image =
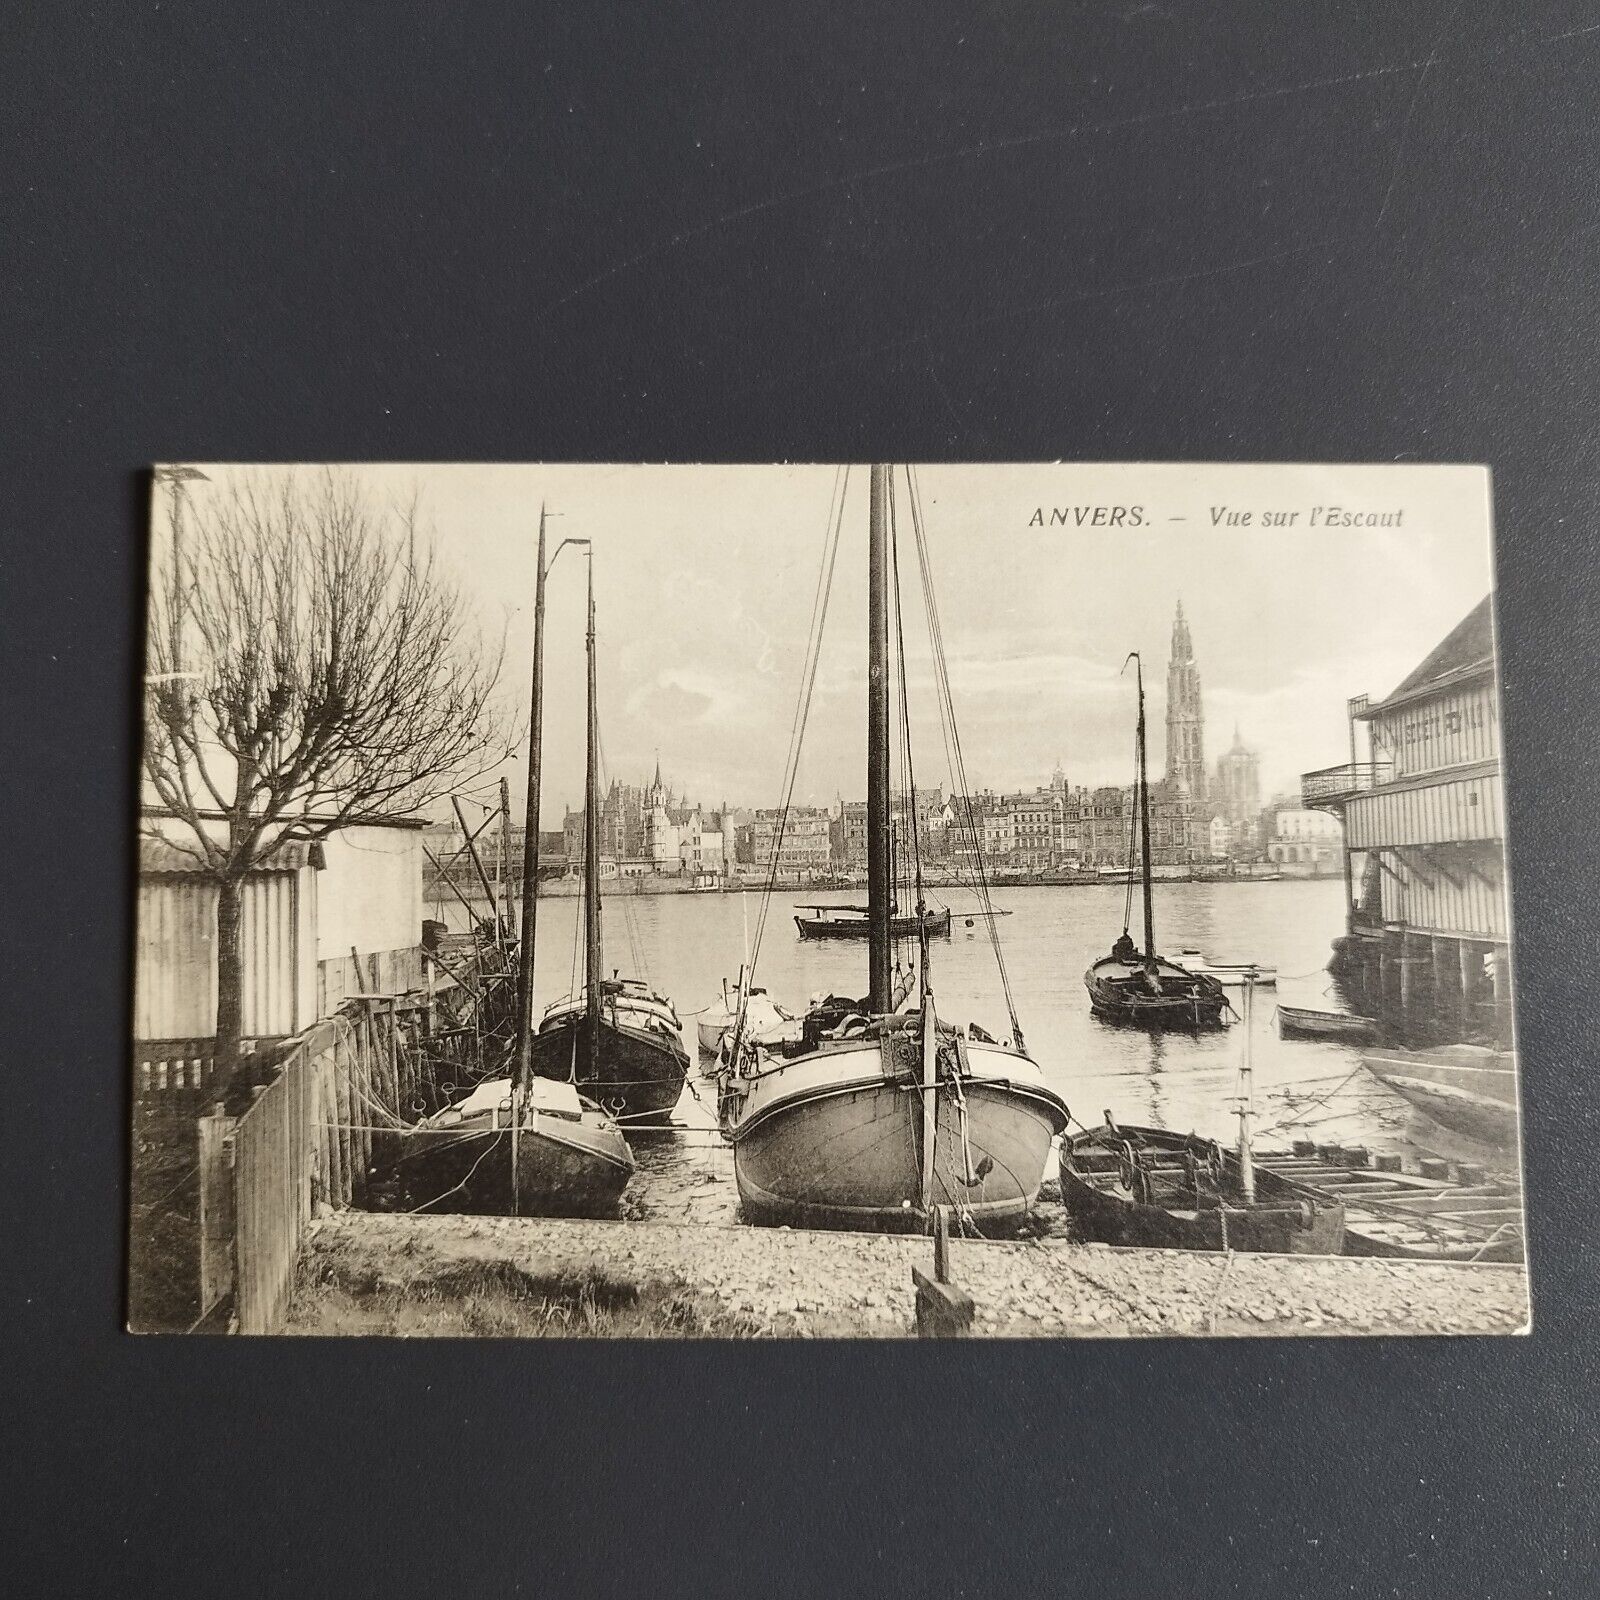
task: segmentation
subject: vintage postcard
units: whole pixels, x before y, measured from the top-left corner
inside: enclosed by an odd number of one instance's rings
[[[192,465],[153,472],[132,1053],[130,1326],[137,1331],[493,1336],[824,1337],[1516,1333],[1529,1325],[1487,470],[1423,465]]]

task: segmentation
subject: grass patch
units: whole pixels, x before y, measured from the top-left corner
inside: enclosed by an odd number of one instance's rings
[[[762,1330],[752,1318],[729,1310],[717,1298],[683,1283],[628,1283],[591,1267],[579,1273],[535,1274],[504,1261],[458,1263],[399,1277],[315,1253],[301,1268],[287,1322],[288,1333],[417,1337],[737,1338],[754,1336]]]

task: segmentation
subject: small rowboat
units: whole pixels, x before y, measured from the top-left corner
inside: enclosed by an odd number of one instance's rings
[[[1352,1043],[1370,1043],[1376,1038],[1380,1027],[1377,1019],[1359,1015],[1280,1005],[1277,1009],[1280,1038],[1324,1038],[1342,1040]]]
[[[1091,1242],[1148,1248],[1338,1255],[1344,1246],[1344,1205],[1263,1167],[1255,1171],[1255,1202],[1246,1201],[1237,1154],[1197,1135],[1109,1124],[1063,1140],[1059,1161],[1062,1200],[1080,1235]]]

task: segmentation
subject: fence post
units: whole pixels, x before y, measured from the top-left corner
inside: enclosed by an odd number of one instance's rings
[[[200,1176],[200,1308],[202,1318],[235,1292],[235,1211],[233,1130],[236,1120],[226,1115],[222,1103],[217,1101],[211,1113],[197,1120]]]

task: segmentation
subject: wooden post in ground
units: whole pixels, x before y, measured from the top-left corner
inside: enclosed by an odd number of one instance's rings
[[[1457,1020],[1457,1032],[1463,1041],[1470,1039],[1472,1031],[1474,996],[1472,981],[1472,951],[1469,941],[1464,938],[1457,941],[1457,948],[1459,972],[1459,998]]]
[[[949,1281],[948,1206],[938,1206],[934,1213],[934,1272],[931,1278],[919,1268],[913,1267],[912,1276],[916,1291],[917,1332],[920,1337],[965,1337],[971,1333],[975,1310],[973,1299]]]
[[[198,1119],[200,1218],[200,1311],[203,1318],[233,1293],[235,1278],[235,1206],[232,1134],[235,1120],[225,1114],[222,1102],[216,1102],[210,1115]]]

